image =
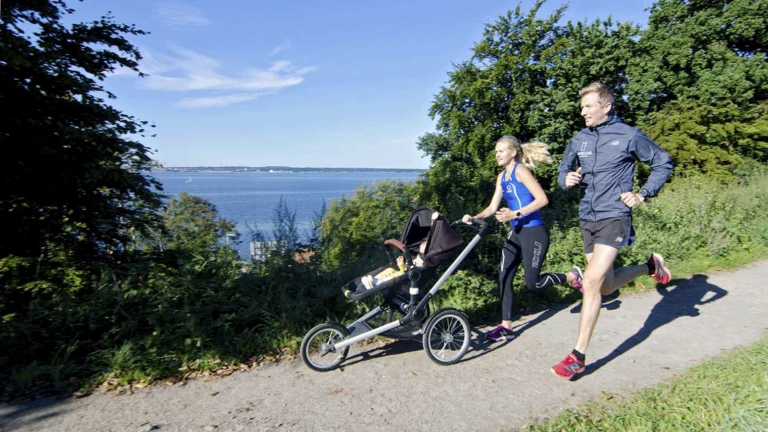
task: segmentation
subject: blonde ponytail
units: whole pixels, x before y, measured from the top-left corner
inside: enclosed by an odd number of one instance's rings
[[[525,143],[521,145],[521,152],[518,153],[517,158],[518,162],[520,162],[530,169],[535,169],[538,163],[551,163],[552,159],[548,151],[548,145],[542,142],[534,141],[536,142]]]
[[[517,138],[511,135],[504,135],[496,143],[503,143],[516,152],[515,159],[518,162],[523,164],[530,169],[534,169],[538,163],[551,163],[552,159],[548,151],[548,145],[538,141],[529,143],[521,144]]]

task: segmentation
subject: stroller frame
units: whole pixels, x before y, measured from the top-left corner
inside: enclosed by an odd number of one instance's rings
[[[300,348],[302,361],[311,369],[321,372],[337,369],[346,358],[350,345],[380,335],[400,339],[422,339],[423,347],[428,357],[437,364],[450,365],[459,362],[469,349],[471,332],[469,320],[464,313],[454,308],[444,308],[430,315],[428,304],[448,278],[452,275],[487,232],[489,227],[484,220],[472,218],[472,222],[481,228],[458,221],[451,223],[450,228],[469,228],[478,232],[452,262],[448,268],[427,292],[419,299],[421,292],[418,283],[423,271],[430,271],[434,268],[414,266],[409,248],[414,246],[404,244],[406,234],[404,230],[402,241],[391,239],[384,242],[385,246],[394,246],[401,250],[407,264],[405,275],[395,281],[388,281],[372,289],[355,292],[345,289],[345,295],[353,300],[359,300],[386,290],[384,302],[347,326],[334,322],[326,322],[315,327],[306,334]],[[395,296],[404,301],[405,296],[397,293],[397,282],[402,282],[406,276],[410,283],[408,303],[399,306],[392,301]],[[388,311],[387,323],[372,329],[367,323]],[[406,227],[407,231],[413,217],[420,211],[433,211],[428,208],[421,208],[414,211]],[[405,316],[399,319],[393,319],[397,309]]]

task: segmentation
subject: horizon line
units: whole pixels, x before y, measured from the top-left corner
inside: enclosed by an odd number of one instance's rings
[[[253,166],[231,165],[214,166],[208,165],[198,165],[196,166],[166,166],[154,169],[167,169],[190,168],[219,168],[217,169],[226,168],[269,168],[302,169],[336,169],[340,170],[349,169],[365,169],[388,170],[414,170],[425,171],[430,168],[409,168],[381,167],[303,167],[289,166],[275,165]]]

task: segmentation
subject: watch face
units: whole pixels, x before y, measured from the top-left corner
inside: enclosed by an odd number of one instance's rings
[[[638,193],[639,195],[643,197],[647,197],[648,195],[648,191],[644,189],[641,189]]]

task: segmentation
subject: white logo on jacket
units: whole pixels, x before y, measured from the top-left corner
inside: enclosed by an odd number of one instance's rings
[[[592,152],[586,150],[587,146],[589,142],[584,140],[581,144],[581,148],[580,149],[577,153],[578,159],[582,160],[592,155]]]

